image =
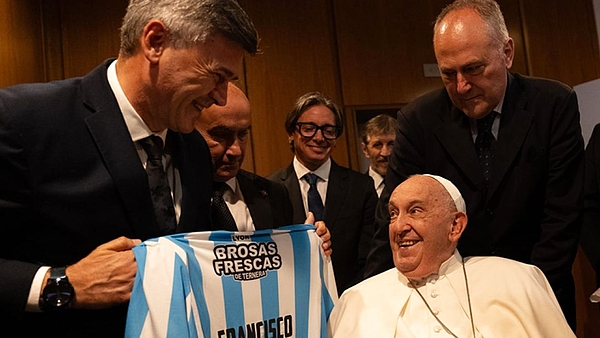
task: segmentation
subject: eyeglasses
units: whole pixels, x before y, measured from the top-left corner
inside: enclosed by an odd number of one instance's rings
[[[311,138],[315,136],[318,130],[321,130],[324,138],[328,140],[333,140],[337,139],[340,135],[340,127],[327,124],[322,126],[319,126],[311,122],[297,122],[296,125],[300,135],[307,138]]]

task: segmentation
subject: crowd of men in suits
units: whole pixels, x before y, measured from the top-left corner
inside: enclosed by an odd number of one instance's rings
[[[241,169],[251,128],[250,103],[242,90],[229,83],[239,78],[244,54],[256,54],[259,38],[250,19],[234,0],[162,0],[151,3],[131,0],[121,28],[121,47],[118,58],[105,61],[86,76],[52,83],[19,85],[0,90],[0,223],[5,231],[0,240],[0,311],[15,326],[33,336],[66,321],[52,336],[121,336],[136,265],[131,248],[144,240],[169,233],[214,230],[249,231],[299,223],[315,223],[325,251],[331,255],[339,293],[394,266],[389,241],[389,201],[392,191],[413,174],[435,174],[451,181],[463,195],[470,221],[457,246],[463,256],[499,256],[538,266],[548,280],[572,329],[575,325],[575,294],[571,269],[578,246],[584,200],[584,151],[576,93],[563,83],[511,73],[515,47],[497,3],[492,0],[457,0],[443,10],[435,21],[433,45],[444,87],[414,100],[398,112],[396,118],[380,115],[366,124],[361,146],[371,165],[365,174],[337,164],[331,156],[345,125],[343,110],[322,92],[308,92],[297,99],[284,124],[293,158],[289,165],[264,178]],[[587,231],[596,235],[599,204],[595,154],[591,153],[585,187],[585,203]],[[593,135],[590,149],[599,138]],[[591,244],[587,252],[598,252]]]

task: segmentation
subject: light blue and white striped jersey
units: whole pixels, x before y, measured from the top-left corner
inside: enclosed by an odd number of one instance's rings
[[[189,337],[240,338],[327,337],[327,319],[338,297],[330,258],[323,255],[321,241],[312,225],[292,225],[275,229],[245,232],[213,231],[171,235],[145,241],[133,249],[138,267],[128,311],[126,337]]]

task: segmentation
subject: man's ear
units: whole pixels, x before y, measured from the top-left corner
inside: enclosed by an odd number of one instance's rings
[[[459,211],[455,213],[453,222],[452,223],[450,231],[449,236],[450,241],[454,242],[458,242],[458,241],[461,236],[467,225],[468,220],[467,215],[463,212]]]
[[[167,35],[166,28],[162,22],[158,20],[152,20],[147,23],[143,30],[140,43],[143,53],[150,63],[157,63],[164,51],[167,41]]]
[[[370,158],[369,155],[368,151],[367,150],[367,145],[363,142],[361,142],[362,150],[365,156],[365,157]]]

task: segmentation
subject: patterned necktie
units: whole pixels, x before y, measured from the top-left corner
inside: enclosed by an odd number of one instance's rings
[[[171,195],[171,191],[163,165],[162,158],[163,153],[162,148],[162,139],[157,136],[150,136],[139,141],[146,152],[148,156],[146,167],[155,216],[160,228],[162,235],[174,233],[176,228],[176,221],[173,200]]]
[[[220,230],[237,231],[238,229],[235,221],[223,197],[224,192],[229,188],[228,185],[222,182],[213,182],[213,192],[211,208],[211,212],[212,230]]]
[[[309,173],[305,175],[304,174],[303,179],[309,183],[310,187],[308,191],[308,203],[309,211],[313,212],[315,217],[315,221],[319,221],[323,220],[323,216],[324,208],[320,195],[317,189],[318,176],[312,173]]]
[[[491,164],[494,157],[494,152],[495,138],[491,130],[494,120],[498,112],[493,111],[483,118],[476,120],[478,133],[475,141],[475,145],[480,164],[481,164],[486,182],[489,181],[490,176]]]

